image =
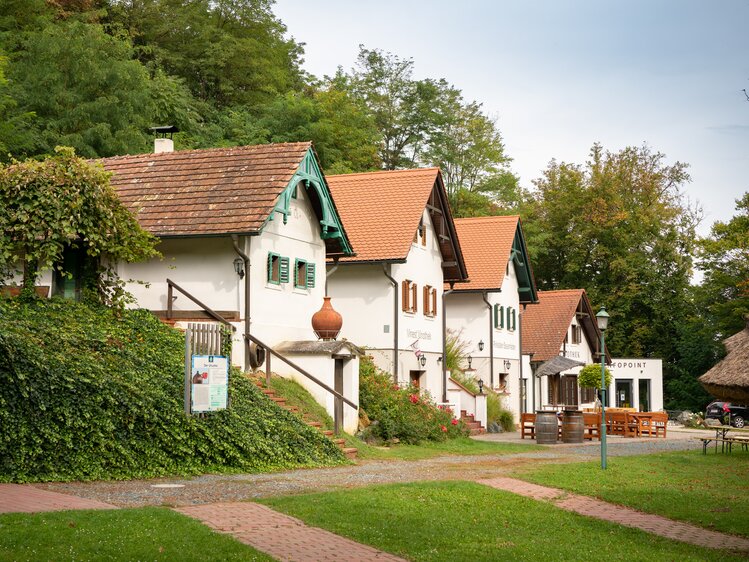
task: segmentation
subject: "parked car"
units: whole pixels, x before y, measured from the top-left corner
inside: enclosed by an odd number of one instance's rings
[[[730,412],[730,422],[732,426],[742,429],[749,420],[749,406],[732,404],[728,402],[717,401],[709,404],[706,410],[705,418],[717,419],[724,422],[726,417]]]

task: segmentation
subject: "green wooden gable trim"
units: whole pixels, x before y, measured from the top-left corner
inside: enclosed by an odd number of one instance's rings
[[[510,258],[512,261],[515,269],[518,286],[518,291],[521,303],[534,303],[538,302],[537,292],[534,281],[524,237],[519,222],[514,239]]]
[[[352,248],[344,232],[340,218],[335,208],[331,195],[318,164],[317,159],[313,151],[309,148],[297,170],[284,190],[279,196],[277,204],[267,219],[273,221],[276,213],[283,215],[283,224],[287,223],[292,199],[296,198],[298,186],[302,185],[307,193],[314,192],[320,203],[322,217],[320,217],[321,234],[322,240],[337,239],[344,254],[349,255],[354,255]]]

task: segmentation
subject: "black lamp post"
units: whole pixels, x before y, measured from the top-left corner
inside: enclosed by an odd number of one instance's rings
[[[477,382],[479,387],[479,393],[482,394],[483,394],[483,388],[484,382],[480,377]]]
[[[469,354],[467,358],[468,366],[468,370],[470,370],[473,368],[471,367],[472,361],[472,356],[470,355]]]
[[[609,315],[603,306],[602,306],[596,317],[598,327],[601,332],[601,424],[601,467],[604,471],[607,467],[606,423],[605,413],[606,397],[607,391],[605,379],[605,332],[608,325]]]

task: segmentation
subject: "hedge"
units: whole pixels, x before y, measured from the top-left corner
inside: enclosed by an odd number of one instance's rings
[[[234,369],[229,378],[230,409],[201,416],[187,417],[183,411],[184,335],[143,310],[118,312],[102,307],[55,299],[28,302],[0,299],[0,481],[15,482],[140,478],[210,472],[259,472],[285,468],[341,464],[346,462],[336,445],[291,413],[275,405],[255,385]]]

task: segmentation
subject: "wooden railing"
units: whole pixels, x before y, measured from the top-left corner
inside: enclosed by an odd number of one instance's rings
[[[316,377],[257,338],[249,334],[245,335],[248,339],[266,350],[266,385],[270,387],[271,359],[273,355],[319,386],[334,396],[334,427],[336,434],[341,432],[343,421],[343,410],[342,406],[344,403],[358,411],[358,405],[346,398],[340,393],[321,381]]]

